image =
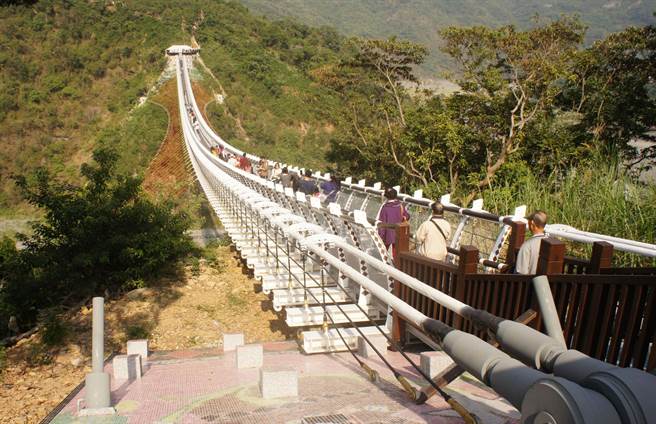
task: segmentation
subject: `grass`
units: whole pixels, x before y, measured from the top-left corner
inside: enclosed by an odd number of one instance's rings
[[[143,172],[153,158],[166,134],[168,126],[168,115],[166,110],[158,104],[151,102],[147,102],[134,110],[128,119],[117,128],[111,127],[102,133],[99,142],[114,145],[121,155],[116,169],[121,173],[138,172]]]
[[[237,294],[230,292],[227,296],[228,303],[230,307],[237,309],[242,308],[247,304],[246,300],[241,297]]]
[[[127,340],[143,339],[147,339],[150,335],[150,331],[141,325],[136,324],[134,325],[129,325],[126,330],[126,334]]]
[[[483,193],[486,209],[504,214],[508,213],[508,205],[526,204],[529,212],[540,208],[548,213],[550,222],[570,225],[580,230],[598,233],[650,243],[656,243],[656,186],[640,184],[614,164],[597,160],[589,164],[579,166],[562,174],[554,174],[543,180],[529,173],[519,180],[495,187]],[[656,266],[656,261],[619,252],[614,255],[615,261],[620,265],[632,266],[643,265]],[[590,245],[576,253],[589,257]]]
[[[199,304],[194,307],[199,311],[204,312],[210,316],[213,317],[217,311],[217,310],[216,306],[208,304]]]

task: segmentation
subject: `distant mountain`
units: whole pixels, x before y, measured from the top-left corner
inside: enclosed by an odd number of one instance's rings
[[[557,17],[563,14],[578,14],[588,27],[587,42],[603,38],[610,32],[619,31],[628,26],[635,25],[640,26],[655,22],[653,14],[656,10],[656,0],[488,0],[484,1],[476,0],[239,0],[254,12],[277,18],[294,17],[311,26],[331,25],[347,35],[374,38],[396,36],[419,42],[429,47],[431,54],[422,70],[427,77],[453,67],[448,58],[439,51],[440,40],[437,31],[450,25],[465,26],[481,25],[494,26],[513,24],[523,28],[530,26],[533,18],[537,15],[543,20]]]

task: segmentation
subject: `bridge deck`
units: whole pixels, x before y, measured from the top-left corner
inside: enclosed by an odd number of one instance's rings
[[[75,417],[75,406],[78,400],[84,396],[84,390],[77,394],[54,419],[53,423],[306,423],[449,423],[462,422],[441,398],[434,397],[425,405],[417,406],[408,400],[393,377],[378,359],[364,360],[373,368],[380,372],[381,382],[371,383],[349,353],[315,355],[301,355],[293,342],[265,343],[264,366],[291,367],[299,371],[299,398],[264,400],[260,398],[258,388],[258,369],[236,369],[234,354],[213,350],[161,352],[152,355],[143,378],[129,383],[112,381],[112,398],[117,410],[117,415],[100,417]],[[450,385],[448,391],[486,423],[518,423],[518,412],[491,390],[461,378]],[[418,375],[411,371],[398,353],[388,352],[388,359],[412,381],[420,382]],[[105,371],[112,372],[109,364]],[[411,354],[416,361],[417,354]]]

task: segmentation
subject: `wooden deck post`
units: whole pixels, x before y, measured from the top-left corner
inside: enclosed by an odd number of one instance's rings
[[[396,238],[395,243],[396,256],[394,259],[395,266],[400,269],[399,257],[401,252],[409,252],[410,227],[408,221],[398,224],[395,230],[395,234]]]
[[[540,275],[561,274],[563,271],[565,248],[565,244],[559,240],[555,238],[548,237],[541,240],[538,264],[536,274]]]
[[[479,251],[476,247],[469,245],[460,246],[459,262],[458,271],[454,282],[453,297],[461,301],[465,302],[465,278],[466,274],[475,274],[477,270],[479,258]],[[463,318],[458,315],[454,315],[454,321],[453,319],[454,328],[461,330],[463,327]]]
[[[410,225],[406,222],[402,222],[396,229],[396,233],[394,265],[397,269],[402,270],[401,261],[402,254],[409,251]],[[392,339],[401,346],[405,340],[405,323],[396,311],[392,311],[393,322],[392,331]],[[402,284],[397,281],[393,281],[392,294],[399,298],[404,299],[405,290],[402,290]]]
[[[590,265],[586,271],[587,274],[600,274],[602,268],[607,268],[611,267],[612,258],[613,254],[613,245],[610,243],[602,241],[597,241],[593,243],[592,253],[590,261]]]
[[[506,262],[509,264],[515,264],[517,254],[519,250],[525,239],[526,227],[526,223],[519,221],[512,221],[510,225],[511,229],[511,233],[509,239],[507,258]]]

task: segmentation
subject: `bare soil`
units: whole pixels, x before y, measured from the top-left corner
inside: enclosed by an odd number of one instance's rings
[[[281,318],[273,312],[269,298],[260,292],[256,281],[248,276],[236,254],[227,247],[217,247],[218,266],[212,268],[203,260],[196,266],[186,266],[179,277],[162,280],[152,287],[133,290],[120,298],[106,302],[105,309],[106,357],[113,352],[124,353],[128,338],[148,337],[151,350],[171,350],[216,347],[222,346],[222,333],[243,332],[247,342],[283,340],[292,337]],[[67,334],[65,343],[59,347],[44,347],[39,332],[6,351],[6,367],[0,373],[0,423],[36,423],[45,416],[84,379],[84,375],[90,371],[91,312],[86,305],[63,318]]]

